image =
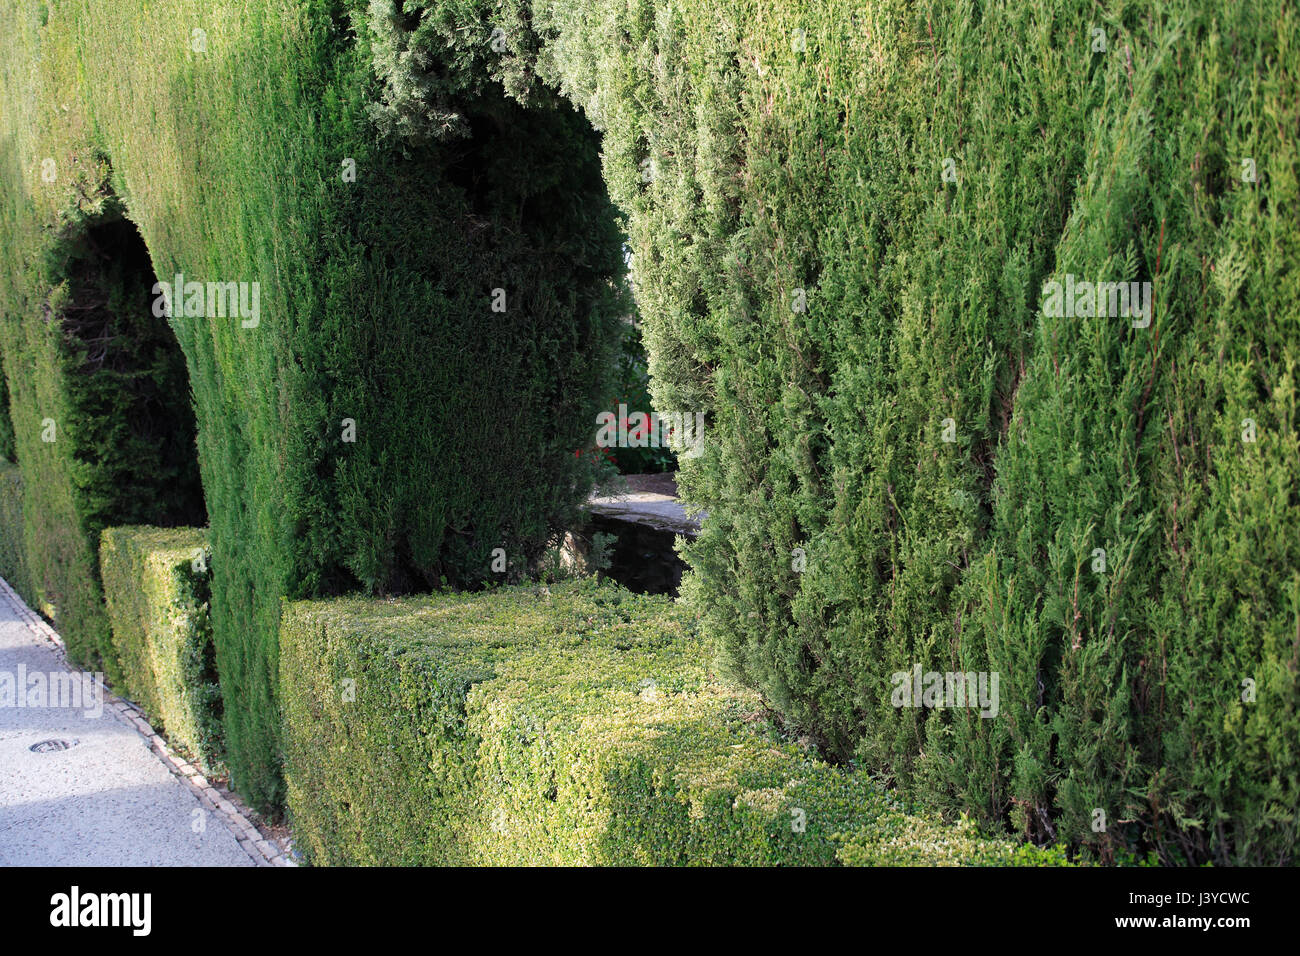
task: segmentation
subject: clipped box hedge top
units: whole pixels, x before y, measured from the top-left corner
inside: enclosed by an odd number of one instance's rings
[[[689,615],[673,603],[588,581],[545,587],[520,586],[478,595],[444,595],[388,602],[350,598],[288,605],[280,639],[289,808],[298,844],[313,862],[335,864],[757,864],[1061,862],[1059,855],[982,837],[968,824],[957,827],[907,813],[863,775],[832,767],[775,732],[756,694],[724,685],[712,674]]]

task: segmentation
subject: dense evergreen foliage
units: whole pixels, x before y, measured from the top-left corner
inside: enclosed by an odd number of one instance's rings
[[[37,604],[36,597],[30,581],[24,537],[22,478],[20,470],[14,465],[6,461],[0,461],[0,574],[21,597],[30,604]]]
[[[1163,862],[1294,863],[1300,786],[1300,447],[1296,411],[1300,14],[1286,1],[1172,0],[1165,4],[919,0],[259,0],[217,20],[196,0],[71,0],[58,6],[3,0],[0,90],[0,309],[29,574],[88,654],[107,636],[93,565],[98,494],[113,483],[104,396],[80,386],[66,300],[81,237],[119,200],[144,237],[158,275],[262,282],[261,324],[173,316],[197,408],[199,456],[214,552],[213,615],[234,783],[263,807],[280,801],[277,625],[282,600],[362,587],[379,594],[488,581],[491,549],[505,547],[516,575],[571,518],[590,478],[591,415],[603,400],[621,299],[620,208],[658,410],[706,413],[704,454],[680,459],[683,493],[708,513],[685,587],[723,664],[833,760],[852,761],[930,807],[1114,860],[1154,851]],[[893,676],[914,670],[998,674],[999,712],[896,706]],[[1108,294],[1055,306],[1082,282],[1115,284]],[[41,443],[44,417],[71,431],[69,442]]]
[[[80,660],[110,646],[94,559],[103,490],[115,487],[141,507],[109,516],[120,522],[166,523],[168,516],[132,482],[171,477],[136,446],[152,435],[110,401],[119,392],[79,380],[61,299],[40,319],[49,291],[81,258],[73,247],[119,200],[143,236],[160,280],[258,284],[259,316],[195,315],[178,295],[169,321],[185,355],[198,423],[198,451],[214,555],[213,624],[225,698],[229,763],[235,785],[263,809],[280,803],[275,643],[281,599],[360,588],[382,593],[505,580],[523,574],[557,530],[572,525],[591,479],[592,461],[576,456],[604,399],[618,316],[626,313],[621,239],[599,171],[596,133],[557,95],[517,104],[486,79],[454,85],[454,121],[401,121],[411,109],[424,116],[441,93],[392,90],[384,71],[394,31],[384,16],[349,21],[332,3],[261,2],[219,19],[200,4],[72,2],[57,9],[13,0],[5,3],[3,140],[6,247],[4,354],[37,573]],[[39,441],[45,416],[81,444]],[[491,569],[497,547],[510,562],[505,573]],[[139,441],[117,441],[119,428],[137,429]]]
[[[585,581],[381,602],[352,598],[296,603],[287,607],[281,639],[289,812],[298,847],[317,865],[798,865],[869,864],[1058,865],[1064,854],[982,836],[974,826],[947,827],[933,814],[912,814],[865,776],[829,766],[774,732],[755,694],[719,684],[704,665],[691,614],[661,598],[634,595],[616,586]]]
[[[0,373],[0,457],[11,464],[15,456],[14,435],[12,421],[9,414],[9,401],[7,380],[1,370]],[[0,370],[3,366],[2,358],[0,360]]]
[[[34,603],[55,618],[75,659],[100,668],[112,679],[118,676],[103,605],[96,552],[99,533],[110,524],[150,519],[162,524],[205,523],[195,448],[195,424],[183,356],[165,319],[153,314],[151,288],[154,282],[147,250],[108,188],[109,167],[101,161],[90,165],[94,198],[63,214],[59,227],[43,234],[28,220],[26,232],[17,231],[1,277],[5,367],[13,414],[12,451],[25,475],[23,520],[13,533],[23,541]]]
[[[208,774],[220,770],[222,761],[222,702],[216,669],[210,617],[210,555],[202,529],[128,526],[104,529],[100,543],[101,571],[114,648],[122,678],[114,693],[136,702],[156,728],[165,733],[171,746]]]
[[[1294,860],[1299,792],[1300,522],[1296,428],[1298,15],[1288,3],[1173,2],[1154,9],[1075,2],[704,2],[511,0],[477,5],[429,3],[440,39],[503,27],[510,46],[493,69],[518,96],[550,84],[580,104],[603,133],[605,176],[628,225],[658,407],[708,412],[707,453],[683,463],[682,488],[710,517],[687,557],[695,571],[687,585],[729,667],[830,753],[858,762],[932,805],[1009,823],[1033,839],[1067,838],[1106,859],[1155,849],[1165,861],[1282,862]],[[921,670],[999,674],[1001,715],[894,706],[892,675]],[[1048,283],[1136,283],[1135,315],[1118,314],[1123,301],[1055,309]]]

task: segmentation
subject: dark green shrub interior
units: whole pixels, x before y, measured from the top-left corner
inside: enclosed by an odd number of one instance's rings
[[[116,215],[87,227],[59,249],[61,260],[51,266],[62,273],[67,287],[58,304],[68,359],[69,423],[75,463],[74,482],[81,496],[86,531],[93,536],[109,525],[150,523],[163,527],[207,524],[199,476],[195,442],[196,426],[184,357],[166,318],[155,314],[154,274],[146,246],[133,222]]]
[[[606,390],[618,316],[627,310],[622,287],[621,234],[600,177],[596,135],[581,117],[559,100],[528,110],[490,90],[469,99],[456,135],[373,141],[359,101],[324,117],[329,152],[356,158],[357,182],[329,181],[308,209],[318,241],[300,253],[317,266],[292,275],[284,313],[269,317],[265,334],[275,337],[282,363],[271,380],[288,396],[278,418],[258,419],[265,445],[248,448],[239,421],[212,420],[204,447],[210,486],[221,487],[229,507],[213,511],[214,625],[225,693],[230,767],[237,783],[263,807],[280,801],[275,676],[279,600],[358,589],[387,596],[448,585],[468,588],[519,579],[558,531],[573,526],[595,474],[592,460],[576,456]],[[273,497],[244,502],[248,471],[271,466],[280,475]],[[495,549],[506,555],[507,571],[493,571]],[[261,349],[255,337],[242,336],[237,348]],[[215,390],[222,379],[214,375],[195,388]],[[355,69],[369,71],[368,61],[344,58]],[[346,421],[353,423],[355,442],[344,441]],[[504,311],[493,311],[498,288],[504,296]]]

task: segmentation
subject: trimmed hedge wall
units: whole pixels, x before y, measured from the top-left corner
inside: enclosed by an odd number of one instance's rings
[[[1300,13],[1284,1],[1172,0],[1156,9],[1070,0],[882,0],[867,7],[845,0],[256,0],[216,20],[198,0],[0,2],[0,233],[0,325],[32,580],[82,657],[110,646],[94,562],[98,491],[115,487],[98,390],[78,383],[92,338],[67,339],[86,237],[124,211],[139,227],[158,275],[262,282],[260,324],[173,317],[193,390],[215,561],[213,612],[234,784],[261,808],[280,801],[277,682],[280,600],[361,587],[381,593],[482,582],[495,546],[523,570],[586,492],[591,413],[602,396],[622,268],[610,196],[624,212],[659,409],[707,413],[705,454],[683,461],[682,491],[709,513],[685,586],[726,666],[835,759],[856,760],[926,806],[1084,847],[1105,861],[1154,849],[1164,862],[1294,863],[1300,807],[1300,513],[1296,387],[1300,179]],[[999,673],[1000,717],[893,706],[890,675],[913,669]],[[1145,319],[1049,309],[1049,282],[1150,282]],[[40,441],[48,417],[69,440]]]
[[[100,540],[101,575],[123,684],[114,691],[138,703],[155,723],[159,720],[170,744],[210,773],[220,767],[223,752],[221,734],[222,698],[217,676],[209,610],[211,569],[205,530],[193,528],[122,527],[105,529]]]
[[[56,5],[0,0],[0,146],[1,332],[20,466],[41,500],[27,503],[33,572],[54,601],[74,656],[84,659],[110,647],[86,488],[113,474],[101,459],[104,420],[79,416],[64,312],[43,309],[85,227],[120,213],[138,226],[158,278],[259,284],[258,320],[172,315],[170,324],[182,349],[197,420],[199,460],[214,556],[212,616],[224,692],[228,758],[233,786],[261,810],[281,803],[276,685],[279,601],[362,588],[383,594],[494,580],[492,550],[506,549],[512,579],[526,569],[557,530],[571,526],[592,479],[591,457],[573,454],[589,443],[624,302],[622,239],[600,175],[598,137],[576,111],[557,96],[539,97],[525,110],[486,78],[456,76],[395,46],[400,14],[359,3],[354,21],[335,0],[256,0],[219,13],[196,0],[74,0]],[[386,62],[420,61],[410,86],[391,84]],[[59,443],[39,441],[46,416],[60,423]],[[118,516],[106,523],[167,523],[154,514]],[[91,454],[79,455],[64,435],[92,438]]]
[[[31,587],[23,536],[24,532],[23,509],[23,483],[20,469],[8,461],[0,460],[0,574],[20,596],[33,607],[38,606]]]
[[[969,823],[956,827],[904,811],[864,775],[833,768],[775,734],[756,695],[724,686],[707,671],[691,617],[665,599],[642,596],[590,580],[545,587],[517,586],[475,596],[447,594],[385,602],[352,598],[287,605],[281,635],[288,807],[296,845],[316,864],[669,865],[700,864],[1061,864],[1063,854],[981,837]]]
[[[679,486],[710,518],[685,555],[693,569],[683,591],[702,610],[724,664],[838,759],[855,759],[927,805],[1011,825],[1033,840],[1079,843],[1103,860],[1154,850],[1164,862],[1295,863],[1300,803],[1300,515],[1297,394],[1300,234],[1300,14],[1291,3],[1176,0],[1153,9],[1069,0],[886,0],[866,6],[846,0],[483,0],[464,4],[425,0],[410,46],[432,52],[501,26],[508,48],[487,66],[521,99],[546,86],[562,90],[602,130],[605,177],[627,220],[658,408],[707,412],[705,454],[684,461]],[[893,706],[891,676],[913,670],[999,673],[1001,715]],[[1144,315],[1052,309],[1049,282],[1151,283]]]
[[[0,268],[0,330],[6,383],[14,427],[12,438],[26,490],[24,548],[37,605],[53,619],[75,663],[102,670],[111,682],[119,681],[97,566],[98,535],[106,525],[150,520],[165,524],[205,521],[194,443],[195,431],[183,356],[165,320],[152,314],[150,292],[153,278],[145,245],[107,186],[109,170],[102,160],[87,158],[86,167],[68,175],[80,205],[60,212],[56,223],[42,222],[28,198],[0,184],[0,203],[10,202],[9,254]]]

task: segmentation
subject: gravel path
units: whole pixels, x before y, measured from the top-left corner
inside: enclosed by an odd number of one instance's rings
[[[7,587],[0,589],[0,865],[91,866],[139,865],[148,866],[252,866],[253,862],[221,815],[203,807],[192,789],[151,750],[145,737],[108,705],[101,686],[87,694],[88,679],[81,679],[81,700],[69,700],[72,691],[46,692],[44,701],[30,693],[39,684],[59,685],[70,672],[61,654],[32,631]],[[19,678],[23,678],[29,694],[23,698]]]

